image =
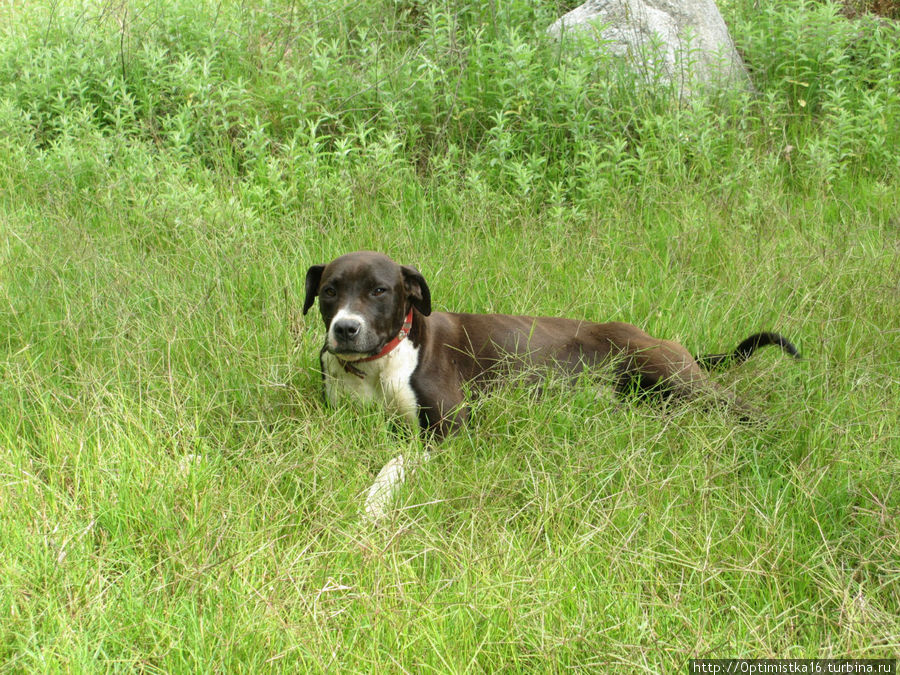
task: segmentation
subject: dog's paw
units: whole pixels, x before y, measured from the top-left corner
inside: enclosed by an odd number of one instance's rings
[[[383,466],[372,485],[368,489],[364,505],[364,517],[371,522],[376,522],[384,518],[389,511],[390,506],[406,478],[407,470],[407,463],[403,455],[398,455]]]
[[[383,466],[372,485],[368,489],[363,509],[363,518],[369,522],[377,522],[389,514],[391,506],[404,482],[420,466],[429,460],[430,455],[427,451],[421,452],[413,451],[405,455],[401,454],[393,458]]]

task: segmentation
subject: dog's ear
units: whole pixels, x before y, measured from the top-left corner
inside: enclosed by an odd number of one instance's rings
[[[414,266],[403,266],[402,269],[406,291],[414,306],[422,315],[427,316],[431,314],[431,297],[430,290],[424,278]]]
[[[326,265],[313,265],[307,271],[305,283],[305,299],[302,312],[305,315],[313,304],[315,298],[318,294],[318,290],[322,274]]]

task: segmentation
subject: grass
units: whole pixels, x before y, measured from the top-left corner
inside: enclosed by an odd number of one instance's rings
[[[638,92],[606,63],[559,52],[539,34],[562,9],[553,3],[261,3],[255,7],[156,0],[144,3],[60,3],[4,9],[0,52],[0,671],[374,671],[681,670],[692,657],[897,657],[900,652],[900,558],[898,476],[900,373],[897,325],[900,214],[897,27],[844,18],[832,5],[790,1],[759,11],[751,2],[722,3],[736,40],[752,71],[758,96],[724,95],[683,108],[671,92]],[[389,526],[371,530],[360,521],[361,496],[382,464],[415,441],[393,433],[380,413],[324,407],[316,356],[324,333],[316,314],[299,315],[306,267],[358,248],[379,249],[423,271],[438,309],[559,315],[629,321],[699,352],[727,350],[756,329],[777,329],[795,340],[806,358],[800,364],[768,351],[718,377],[773,418],[764,428],[738,426],[724,413],[627,405],[588,377],[573,389],[551,382],[541,398],[517,383],[476,402],[471,425],[449,441],[403,491]]]

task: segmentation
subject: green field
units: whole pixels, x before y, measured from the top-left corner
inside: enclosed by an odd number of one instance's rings
[[[614,62],[560,50],[543,29],[573,3],[393,0],[228,2],[59,0],[0,6],[0,672],[530,672],[553,671],[684,672],[694,657],[899,657],[900,647],[900,32],[895,22],[843,16],[836,6],[816,2],[731,0],[719,4],[758,90],[680,104],[677,90],[638,87]],[[401,493],[391,519],[375,528],[359,518],[363,494],[384,462],[418,442],[394,431],[379,410],[331,409],[322,403],[317,355],[325,333],[316,312],[301,316],[306,267],[360,248],[378,249],[423,271],[437,310],[519,313],[628,321],[697,352],[726,351],[753,331],[776,329],[795,341],[805,358],[798,363],[771,349],[715,378],[767,413],[766,425],[739,425],[726,411],[658,407],[619,400],[589,376],[572,388],[551,380],[540,397],[517,381],[477,401],[467,429],[443,444]]]

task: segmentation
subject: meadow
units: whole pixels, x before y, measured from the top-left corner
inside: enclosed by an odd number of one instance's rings
[[[900,27],[823,2],[729,0],[719,3],[757,91],[719,92],[685,105],[674,88],[638,86],[614,61],[562,49],[543,29],[571,5],[555,1],[280,0],[236,4],[177,0],[29,1],[0,7],[0,672],[664,672],[686,672],[688,659],[700,657],[899,657],[900,633]],[[380,250],[424,273],[438,310],[519,313],[628,321],[699,353],[725,351],[756,330],[777,329],[799,345],[802,362],[768,350],[714,378],[767,412],[766,425],[739,425],[727,411],[657,407],[620,400],[588,376],[573,388],[551,380],[541,396],[517,382],[476,401],[469,427],[444,443],[401,493],[389,521],[374,527],[360,519],[361,497],[384,462],[419,441],[393,431],[381,411],[328,408],[322,401],[317,356],[325,333],[316,311],[301,315],[306,267],[360,248]]]

